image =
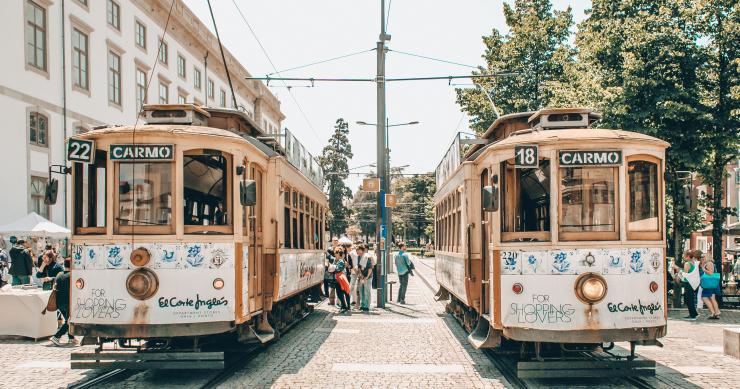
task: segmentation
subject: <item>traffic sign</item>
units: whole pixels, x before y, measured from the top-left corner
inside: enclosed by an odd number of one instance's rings
[[[394,194],[386,194],[385,197],[385,205],[386,207],[391,208],[396,207],[396,195]]]
[[[376,177],[377,178],[367,178],[363,179],[363,181],[362,190],[368,192],[379,192],[380,190],[380,179]]]
[[[67,160],[75,162],[91,163],[94,161],[95,151],[95,142],[91,140],[86,140],[71,138],[68,140],[67,155]]]

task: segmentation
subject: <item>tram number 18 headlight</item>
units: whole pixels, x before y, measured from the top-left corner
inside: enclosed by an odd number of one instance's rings
[[[594,273],[585,273],[577,278],[574,287],[575,293],[579,300],[588,304],[594,304],[599,302],[605,298],[608,290],[606,280],[601,275]]]

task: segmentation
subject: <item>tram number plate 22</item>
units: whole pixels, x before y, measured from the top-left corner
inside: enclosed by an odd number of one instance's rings
[[[70,138],[68,142],[67,153],[67,159],[70,161],[77,162],[92,163],[94,160],[95,150],[95,146],[94,141]]]
[[[538,145],[516,145],[515,148],[515,168],[538,168]]]

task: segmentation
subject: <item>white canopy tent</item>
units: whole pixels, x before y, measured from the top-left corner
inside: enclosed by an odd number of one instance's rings
[[[7,236],[50,238],[55,238],[60,239],[69,237],[71,232],[69,229],[58,225],[46,219],[34,212],[32,212],[27,215],[10,223],[0,226],[0,235]]]

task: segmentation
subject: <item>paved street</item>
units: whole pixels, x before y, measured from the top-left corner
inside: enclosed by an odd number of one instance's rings
[[[411,277],[407,297],[408,305],[403,306],[393,303],[384,311],[374,309],[368,314],[354,312],[348,315],[338,315],[338,309],[322,302],[314,314],[260,354],[220,386],[226,388],[355,388],[378,387],[428,388],[441,387],[467,388],[512,387],[484,354],[468,345],[462,328],[444,312],[444,304],[433,301],[434,278],[433,259],[417,260],[417,276]],[[686,322],[679,319],[685,312],[671,310],[668,336],[662,340],[665,347],[638,347],[639,355],[658,361],[658,376],[646,380],[655,387],[710,388],[735,388],[740,380],[740,362],[722,354],[722,329],[729,326],[740,327],[739,312],[726,311],[720,323],[700,319],[696,322]],[[58,388],[77,382],[100,372],[69,369],[69,354],[73,348],[52,348],[47,341],[2,340],[0,356],[0,388]],[[106,387],[115,388],[176,387],[180,388],[199,387],[216,373],[212,372],[177,372],[151,371],[134,374],[121,382],[109,382]],[[626,387],[622,380],[598,380],[558,381],[536,380],[526,382],[532,387]]]

